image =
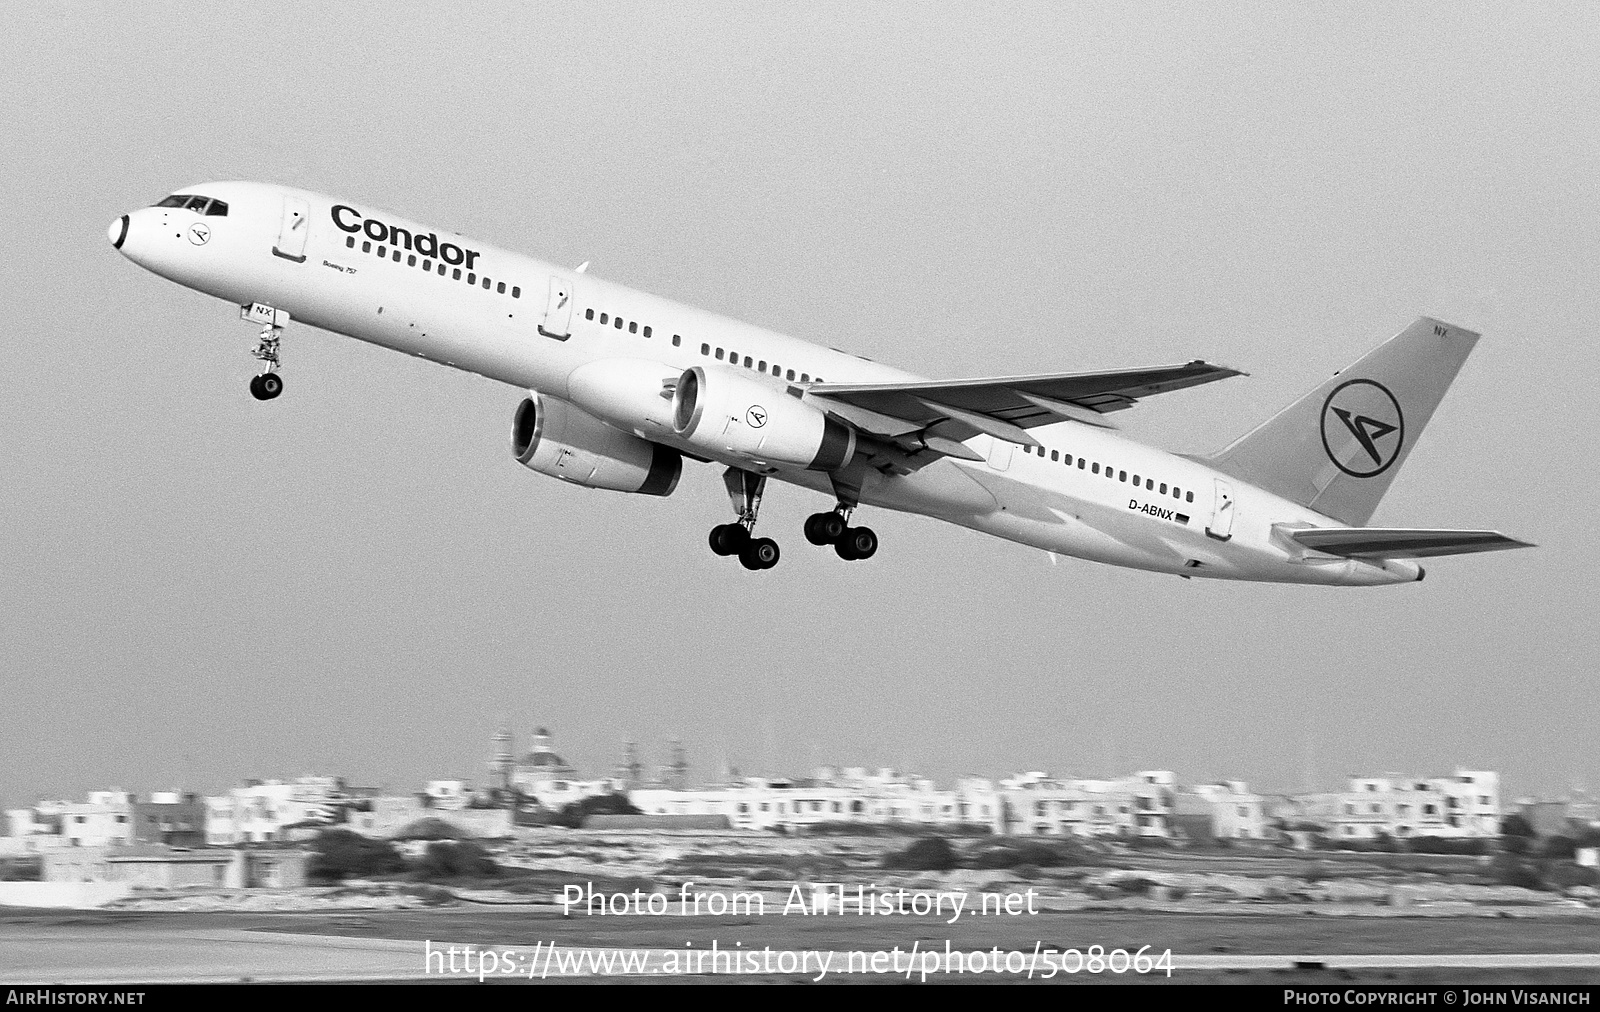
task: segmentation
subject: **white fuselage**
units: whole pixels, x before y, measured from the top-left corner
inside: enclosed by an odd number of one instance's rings
[[[184,190],[228,201],[228,215],[208,218],[180,208],[147,207],[112,225],[112,238],[127,257],[169,280],[237,304],[261,303],[289,313],[293,320],[478,374],[551,397],[569,399],[572,374],[581,367],[642,362],[671,373],[693,366],[738,371],[782,391],[799,383],[886,383],[918,380],[909,373],[412,222],[379,209],[290,188],[224,181]],[[1375,585],[1415,581],[1422,571],[1411,561],[1367,562],[1309,552],[1273,532],[1275,525],[1337,527],[1339,522],[1209,468],[1200,462],[1134,442],[1098,427],[1068,422],[1029,430],[1044,452],[981,434],[966,442],[984,461],[945,458],[907,475],[872,473],[860,491],[863,504],[927,515],[1043,550],[1114,565],[1187,576],[1310,584]],[[641,418],[629,427],[649,440],[705,458],[670,431]],[[831,495],[826,473],[780,466],[771,476]],[[748,460],[711,456],[732,467],[748,467]],[[561,313],[550,329],[564,337],[546,336],[547,314]],[[558,310],[553,285],[572,302]]]

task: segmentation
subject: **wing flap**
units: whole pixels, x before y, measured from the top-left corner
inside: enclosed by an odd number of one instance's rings
[[[877,384],[818,383],[807,388],[810,395],[915,423],[922,428],[945,420],[960,422],[977,431],[991,431],[972,422],[971,415],[981,415],[1020,429],[1071,420],[1111,427],[1107,422],[1094,420],[1100,415],[1130,407],[1143,398],[1244,374],[1240,371],[1196,360],[1182,365],[1088,373],[1046,374],[959,380]]]
[[[1422,558],[1510,549],[1535,546],[1492,531],[1389,528],[1310,528],[1284,532],[1288,537],[1306,548],[1347,558],[1362,559]]]

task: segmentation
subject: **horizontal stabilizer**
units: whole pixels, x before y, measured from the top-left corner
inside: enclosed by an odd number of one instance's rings
[[[1489,531],[1389,528],[1309,528],[1285,532],[1289,538],[1306,548],[1347,558],[1367,559],[1421,558],[1472,553],[1535,546]]]

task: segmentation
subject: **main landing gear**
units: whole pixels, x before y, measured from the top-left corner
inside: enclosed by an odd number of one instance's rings
[[[849,527],[848,520],[851,508],[842,503],[832,511],[814,514],[807,518],[804,527],[805,536],[811,544],[819,546],[832,544],[839,558],[849,561],[868,559],[874,555],[878,547],[877,535],[869,527]]]
[[[257,345],[251,354],[263,363],[263,371],[250,381],[249,389],[255,399],[264,401],[274,399],[282,393],[283,382],[277,371],[281,366],[280,345],[284,325],[289,319],[289,313],[256,303],[241,308],[241,319],[262,324]]]
[[[755,537],[753,532],[766,482],[765,477],[730,467],[724,474],[724,481],[738,519],[732,523],[719,525],[711,530],[708,540],[711,550],[719,556],[737,555],[742,565],[749,570],[771,569],[780,559],[780,548],[772,539]],[[832,545],[840,558],[849,561],[871,558],[878,549],[878,537],[869,527],[850,527],[848,521],[854,505],[842,500],[833,511],[814,514],[807,518],[804,527],[805,538],[814,545]]]
[[[737,555],[745,568],[751,570],[770,569],[778,563],[781,553],[776,542],[768,538],[755,538],[753,534],[766,481],[765,477],[730,467],[724,474],[724,481],[738,516],[737,522],[717,526],[710,532],[709,543],[713,552],[720,556]]]

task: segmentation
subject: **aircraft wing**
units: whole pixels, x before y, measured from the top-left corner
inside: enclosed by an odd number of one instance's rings
[[[1030,445],[1038,445],[1024,430],[1069,419],[1111,429],[1101,415],[1133,406],[1139,399],[1240,375],[1241,371],[1196,360],[1183,365],[1087,373],[1048,374],[942,381],[877,384],[820,383],[810,386],[808,393],[842,409],[836,412],[862,430],[891,438],[938,426],[941,442],[966,439],[979,432]]]
[[[1388,528],[1308,528],[1285,532],[1289,538],[1309,549],[1354,559],[1420,558],[1500,550],[1534,546],[1491,531]]]

